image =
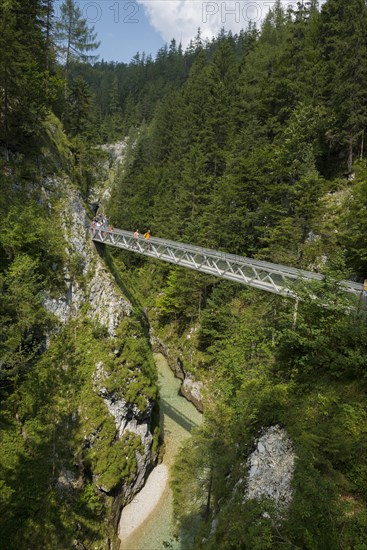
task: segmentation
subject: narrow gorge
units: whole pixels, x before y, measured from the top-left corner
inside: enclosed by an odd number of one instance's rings
[[[142,52],[147,27],[87,20],[96,7],[114,17],[118,12],[105,3],[45,0],[0,0],[0,546],[7,550],[274,550],[366,550],[367,532],[367,159],[367,3],[362,0],[337,0],[263,3],[261,19],[207,33],[198,20],[185,46],[174,38],[155,53]],[[141,51],[126,61],[115,40],[111,59],[98,58],[101,40],[118,28],[118,40],[133,32]],[[149,21],[161,6],[154,2],[139,11]],[[165,4],[165,16],[183,21]],[[220,12],[205,15],[218,23]]]

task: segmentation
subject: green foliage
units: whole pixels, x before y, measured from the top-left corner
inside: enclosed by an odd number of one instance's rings
[[[4,256],[0,274],[1,296],[0,348],[3,367],[1,378],[14,383],[18,376],[30,368],[41,348],[45,331],[50,329],[53,323],[53,318],[43,307],[43,292],[47,289],[57,291],[63,284],[62,264],[63,260],[62,244],[56,225],[56,219],[51,221],[48,213],[45,208],[31,201],[25,206],[15,201],[1,221],[1,234],[0,241]]]
[[[50,46],[42,31],[43,6],[41,0],[35,0],[26,4],[16,0],[2,0],[0,4],[0,19],[1,23],[0,42],[0,49],[2,53],[0,61],[0,79],[2,91],[0,95],[0,109],[1,117],[0,140],[1,145],[14,151],[22,151],[37,150],[37,140],[52,99],[58,87],[57,79],[50,73],[46,60],[50,53]]]
[[[133,406],[147,406],[147,398],[155,398],[156,390],[152,382],[154,376],[152,360],[148,358],[149,347],[138,342],[144,337],[138,324],[132,320],[126,320],[117,339],[109,339],[88,320],[70,323],[57,335],[52,338],[50,346],[19,381],[15,392],[4,401],[0,412],[2,427],[1,435],[0,474],[3,481],[2,513],[1,522],[4,543],[9,548],[15,548],[26,539],[31,547],[69,547],[75,537],[87,546],[92,543],[102,549],[107,536],[112,536],[111,527],[108,523],[108,500],[101,496],[100,487],[108,491],[131,481],[137,473],[137,455],[143,452],[141,440],[137,435],[126,432],[121,439],[117,439],[115,423],[99,393],[99,386],[95,376],[96,365],[101,363],[108,377],[106,381],[110,392],[115,395],[128,394],[126,399]],[[114,376],[114,370],[119,372],[122,362],[128,363],[130,350],[132,355],[129,365],[130,380]],[[117,357],[113,351],[121,345],[121,356]],[[129,391],[129,385],[135,382],[135,388]],[[24,499],[17,498],[20,490]]]
[[[96,516],[96,510],[84,509],[84,501],[79,502],[80,484],[76,483],[79,474],[75,467],[77,452],[75,441],[79,440],[80,446],[82,438],[77,436],[79,425],[76,412],[80,395],[81,383],[85,383],[79,373],[76,377],[75,365],[78,360],[78,348],[70,341],[66,347],[66,331],[58,341],[53,342],[49,349],[38,361],[19,385],[17,393],[4,403],[1,413],[2,421],[7,420],[7,428],[1,433],[2,449],[0,460],[1,474],[17,494],[21,491],[24,499],[12,498],[7,516],[2,516],[2,530],[6,546],[13,549],[26,540],[29,545],[35,547],[67,546],[74,535],[78,520],[83,524],[81,536],[88,538],[88,531],[97,533],[96,526],[100,518],[100,511]],[[68,487],[58,486],[58,477],[65,468],[74,476],[75,483]],[[78,502],[79,510],[75,507]]]
[[[338,286],[337,281],[330,281],[314,286],[312,298],[306,298],[300,307],[299,313],[291,326],[291,313],[286,316],[284,324],[280,322],[281,330],[277,350],[279,367],[290,375],[303,380],[328,376],[339,378],[365,378],[365,363],[367,334],[364,314],[357,313],[357,304],[355,299],[350,299]]]
[[[359,274],[365,278],[367,271],[367,253],[364,244],[364,237],[366,233],[366,219],[364,213],[367,203],[367,186],[365,161],[357,167],[358,172],[356,185],[346,195],[343,202],[344,209],[342,217],[342,224],[341,228],[343,241],[341,243],[345,248],[346,256],[350,266]]]
[[[62,263],[64,256],[58,221],[56,214],[51,219],[50,212],[44,207],[31,200],[24,206],[19,198],[12,203],[6,217],[1,219],[1,244],[9,262],[20,254],[25,254],[31,256],[33,261],[37,262],[40,275],[45,284],[49,288],[60,286],[62,277]]]
[[[208,283],[211,279],[200,274],[193,273],[181,268],[171,270],[167,280],[166,287],[162,293],[158,298],[157,303],[162,320],[172,319],[192,320],[199,316],[201,311],[205,304]]]
[[[66,130],[70,133],[71,136],[82,136],[87,139],[93,138],[94,129],[93,126],[94,119],[93,104],[93,98],[88,86],[81,76],[78,76],[70,85],[68,91],[68,96],[66,102],[64,121]]]
[[[98,442],[87,456],[91,461],[94,475],[97,476],[98,484],[102,487],[104,491],[109,492],[116,488],[123,483],[127,484],[133,480],[137,473],[137,462],[136,453],[143,454],[144,450],[140,436],[126,432],[121,439],[111,445],[106,445],[100,437]]]
[[[29,366],[39,351],[41,344],[42,331],[51,326],[51,316],[42,308],[40,277],[38,273],[38,264],[27,255],[19,255],[12,263],[5,277],[1,275],[0,282],[3,292],[1,302],[3,315],[1,319],[0,332],[0,347],[3,366],[1,379],[13,379],[20,373]]]
[[[362,519],[366,513],[365,484],[365,403],[365,322],[350,310],[353,306],[335,286],[323,285],[320,295],[312,288],[313,297],[300,301],[296,320],[292,303],[263,300],[251,292],[241,292],[229,302],[224,283],[213,293],[202,316],[202,336],[207,356],[206,368],[210,367],[210,393],[216,397],[207,403],[204,426],[179,456],[173,475],[176,514],[184,539],[188,537],[191,548],[272,548],[278,544],[303,548],[332,548],[363,540]],[[284,425],[294,443],[296,458],[292,505],[283,520],[270,520],[277,512],[271,502],[242,501],[243,479],[246,475],[246,457],[252,448],[254,438],[263,426]],[[211,475],[210,508],[207,507],[209,470]],[[188,493],[201,496],[196,505],[196,498],[188,499]],[[214,531],[209,528],[214,518],[217,526]]]
[[[89,27],[86,19],[82,17],[82,12],[76,3],[72,0],[65,0],[62,4],[60,10],[60,17],[55,26],[55,39],[59,46],[59,51],[65,56],[65,61],[66,71],[68,71],[71,60],[81,58],[85,60],[92,59],[96,59],[88,53],[96,50],[100,43],[96,41],[96,33],[94,33],[94,27]]]
[[[70,171],[70,144],[59,119],[54,114],[50,112],[47,117],[44,124],[45,129],[45,133],[43,147],[41,148],[42,160],[48,170],[57,172],[61,169],[65,169],[66,173]]]
[[[330,127],[327,134],[332,147],[341,153],[346,162],[346,168],[351,174],[355,157],[360,148],[361,140],[366,122],[366,93],[364,82],[367,69],[367,44],[364,29],[367,18],[366,4],[361,0],[353,0],[344,6],[336,0],[330,0],[322,7],[320,32],[323,63],[321,67],[326,98],[326,102],[329,112]]]

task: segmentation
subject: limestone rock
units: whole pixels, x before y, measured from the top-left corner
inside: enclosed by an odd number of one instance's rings
[[[88,315],[91,319],[95,319],[103,326],[107,327],[108,331],[111,336],[115,336],[115,330],[125,315],[130,315],[132,309],[130,303],[123,299],[122,295],[118,293],[116,288],[109,275],[101,263],[98,261],[96,267],[93,273],[93,277],[88,286],[89,296],[89,303],[90,307],[88,311]]]
[[[109,412],[113,417],[115,422],[117,438],[121,438],[125,432],[133,433],[139,436],[144,447],[143,454],[136,450],[137,470],[135,478],[131,484],[123,487],[121,493],[117,499],[119,503],[129,501],[141,489],[149,472],[153,466],[155,458],[152,453],[152,449],[153,437],[150,430],[150,423],[153,406],[153,402],[147,400],[146,408],[142,411],[133,403],[129,403],[122,397],[118,396],[114,393],[110,393],[103,384],[109,376],[105,370],[102,362],[98,362],[92,379],[95,390],[103,399]],[[93,440],[89,443],[93,446]]]
[[[63,468],[60,473],[56,484],[56,488],[61,492],[70,491],[81,486],[75,474],[71,471]]]
[[[291,501],[292,497],[292,492],[291,483],[293,475],[295,457],[292,442],[284,429],[277,425],[265,430],[257,441],[256,448],[249,457],[247,462],[248,472],[247,488],[245,498],[252,499],[271,498],[276,504],[279,509],[287,507]]]
[[[187,399],[193,403],[197,409],[202,413],[204,409],[202,392],[203,384],[201,381],[195,381],[190,373],[185,373],[186,375],[184,379],[180,389],[180,393]]]
[[[107,152],[109,158],[110,164],[111,165],[115,164],[123,159],[125,155],[125,151],[127,146],[127,142],[125,141],[120,141],[115,143],[109,144],[105,144],[101,146],[101,149]]]
[[[77,316],[84,304],[89,302],[88,316],[108,329],[109,336],[116,336],[116,328],[125,316],[131,314],[131,304],[124,298],[104,266],[103,262],[95,252],[88,236],[89,224],[80,193],[76,190],[65,187],[64,192],[66,201],[62,215],[64,236],[67,244],[67,252],[69,256],[74,256],[74,261],[80,262],[81,275],[89,282],[83,288],[72,274],[64,267],[64,279],[67,291],[62,297],[52,298],[49,294],[45,293],[43,304],[46,309],[56,315],[61,323],[65,324],[70,318]]]

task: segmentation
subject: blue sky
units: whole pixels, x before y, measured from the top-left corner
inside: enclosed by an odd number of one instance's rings
[[[128,63],[137,52],[155,55],[159,49],[174,38],[177,43],[182,43],[184,50],[195,35],[200,26],[203,38],[211,39],[217,35],[222,27],[235,33],[248,26],[249,22],[255,22],[258,26],[270,7],[274,6],[275,0],[116,0],[74,0],[90,26],[94,26],[101,44],[98,50],[99,58],[108,61],[120,61]],[[298,0],[281,0],[284,7],[295,6]],[[55,5],[57,15],[61,0],[56,0]]]
[[[75,0],[75,4],[79,7],[89,26],[94,26],[98,39],[101,43],[96,53],[100,56],[98,60],[130,62],[133,56],[139,51],[149,53],[154,57],[157,51],[166,43],[159,31],[153,28],[145,14],[144,6],[133,0],[99,0],[95,1],[83,0]],[[55,0],[55,16],[57,17],[63,0]]]
[[[165,45],[165,41],[160,33],[152,27],[145,13],[144,6],[135,1],[113,0],[99,0],[99,2],[83,2],[85,6],[89,6],[85,13],[90,15],[91,22],[94,26],[101,44],[98,50],[99,59],[104,59],[110,61],[122,61],[128,63],[137,52],[155,55],[159,48]],[[93,21],[96,15],[100,16],[96,22]]]

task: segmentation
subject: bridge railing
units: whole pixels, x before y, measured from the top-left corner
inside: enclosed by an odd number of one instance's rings
[[[193,245],[156,237],[152,237],[148,240],[141,235],[138,239],[134,237],[132,232],[119,229],[111,229],[97,228],[91,231],[91,236],[94,241],[114,246],[140,254],[152,257],[178,265],[196,270],[212,275],[224,278],[277,294],[295,297],[294,281],[305,280],[321,281],[325,278],[321,274],[282,265],[254,259]],[[350,281],[345,280],[338,283],[348,292],[359,296],[363,290],[363,285]]]

